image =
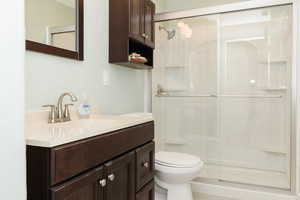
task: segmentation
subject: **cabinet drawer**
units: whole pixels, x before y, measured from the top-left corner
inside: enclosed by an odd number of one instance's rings
[[[154,142],[152,142],[136,150],[136,191],[139,191],[140,189],[154,178],[154,166],[155,168],[154,162],[155,146]]]
[[[141,191],[136,194],[136,200],[154,200],[154,194],[155,196],[154,190],[155,186],[154,188],[154,181],[152,180],[151,182],[144,187]]]
[[[81,173],[87,170],[95,167],[105,162],[137,147],[148,142],[153,140],[154,136],[154,122],[150,122],[144,124],[124,129],[114,132],[102,135],[81,141],[58,147],[51,150],[51,185],[56,184]]]

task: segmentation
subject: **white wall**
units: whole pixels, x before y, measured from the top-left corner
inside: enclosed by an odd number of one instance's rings
[[[1,84],[0,85],[1,97],[0,104],[1,108],[0,123],[1,130],[0,151],[0,198],[4,200],[26,200],[25,169],[25,144],[23,128],[24,102],[23,94],[24,58],[24,5],[22,0],[12,0],[5,2],[5,6],[0,6],[0,22],[1,26],[0,37],[0,55],[1,60],[0,75]]]
[[[300,200],[300,144],[300,128],[299,130],[300,124],[300,116],[299,118],[300,110],[300,106],[297,105],[300,104],[299,96],[300,94],[299,79],[295,79],[300,76],[300,71],[298,67],[300,63],[300,40],[299,36],[300,32],[299,30],[300,16],[300,2],[295,0],[293,14],[294,12],[294,33],[293,31],[294,37],[294,44],[293,55],[293,61],[296,66],[293,78],[294,78],[294,83],[297,87],[295,88],[296,96],[297,94],[296,100],[297,106],[294,115],[295,113],[296,121],[295,120],[296,128],[296,133],[294,141],[296,141],[293,146],[296,146],[296,154],[294,155],[294,159],[296,159],[296,167],[295,172],[296,170],[296,176],[291,180],[296,182],[296,186],[295,190],[298,196],[298,199]]]
[[[104,113],[115,113],[138,112],[143,111],[144,107],[144,72],[108,64],[108,12],[109,0],[102,1],[85,1],[85,61],[83,62],[32,52],[26,52],[26,65],[25,69],[26,87],[26,111],[39,110],[43,104],[56,103],[58,96],[62,93],[68,91],[74,92],[79,98],[85,92],[89,98],[90,104],[100,106],[100,110]],[[105,69],[110,75],[110,86],[103,86],[103,73]]]

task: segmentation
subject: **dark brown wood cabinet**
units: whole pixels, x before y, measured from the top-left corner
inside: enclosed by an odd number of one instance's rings
[[[106,164],[105,165],[107,177],[107,186],[105,192],[105,200],[134,200],[135,194],[135,153],[131,152],[120,158],[112,161]]]
[[[155,34],[154,23],[155,5],[151,0],[143,0],[144,2],[144,30],[145,44],[153,48],[155,47]]]
[[[110,5],[109,8],[109,14],[110,20],[109,27],[109,63],[117,64],[133,68],[142,69],[148,69],[153,67],[153,50],[155,46],[154,16],[155,12],[155,4],[150,0],[109,0]],[[144,64],[139,64],[129,61],[129,55],[132,53],[137,53],[144,57],[149,61]]]
[[[121,157],[111,161],[96,169],[86,173],[82,175],[56,187],[51,188],[51,200],[76,200],[80,199],[89,200],[134,200],[135,194],[136,196],[135,189],[135,152],[130,152]]]
[[[144,39],[143,33],[144,35],[144,17],[143,0],[130,0],[130,9],[129,32],[129,37],[142,43],[144,43],[145,37]]]
[[[129,23],[130,23],[129,35],[130,39],[132,39],[141,42],[141,44],[145,45],[151,48],[155,48],[155,39],[154,22],[155,8],[155,4],[150,0],[129,0],[130,2],[130,19]]]
[[[51,188],[51,200],[76,200],[80,199],[89,200],[104,200],[104,187],[99,187],[99,180],[104,180],[105,176],[104,175],[104,171],[103,167],[99,167],[99,168],[73,179],[73,180],[67,182],[56,187]]]
[[[88,200],[135,200],[137,196],[148,196],[146,200],[153,200],[149,192],[154,190],[153,179],[154,181],[154,150],[155,146],[153,141],[154,137],[154,122],[147,123],[131,127],[75,142],[51,148],[27,146],[27,180],[28,200],[77,200],[81,199]]]
[[[155,190],[154,192],[155,187],[154,185],[154,181],[152,181],[146,185],[141,191],[136,194],[136,200],[154,200],[155,198]]]
[[[147,183],[152,180],[152,179],[154,175],[154,157],[155,151],[154,153],[155,147],[154,142],[152,142],[148,144],[141,147],[136,150],[136,179],[137,191],[138,191]]]

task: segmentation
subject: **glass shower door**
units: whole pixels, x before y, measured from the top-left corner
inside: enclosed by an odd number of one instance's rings
[[[153,71],[153,110],[157,123],[157,138],[160,150],[190,153],[199,157],[206,163],[199,177],[239,183],[289,189],[290,181],[291,98],[292,44],[292,6],[286,5],[238,12],[189,18],[157,23],[157,48],[155,52],[156,66]]]
[[[197,156],[204,160],[208,160],[214,150],[220,146],[214,141],[218,140],[217,121],[217,95],[218,59],[218,22],[219,18],[217,15],[209,16],[170,21],[157,24],[159,31],[157,35],[157,45],[155,53],[157,67],[153,68],[153,83],[155,96],[153,100],[153,111],[156,119],[156,137],[161,149],[168,151],[186,152]],[[176,33],[173,37],[169,37],[170,33]],[[158,94],[158,85],[160,88],[160,93]]]
[[[224,14],[220,15],[220,58],[221,62],[219,68],[220,75],[219,94],[219,131],[222,144],[219,160],[213,163],[222,166],[219,179],[246,183],[284,188],[290,188],[290,169],[291,105],[291,70],[292,30],[291,25],[292,10],[291,6],[281,6],[275,7]]]

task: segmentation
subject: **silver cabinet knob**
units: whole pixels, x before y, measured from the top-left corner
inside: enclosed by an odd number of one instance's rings
[[[149,166],[149,162],[145,162],[141,165],[144,166],[142,167],[149,168],[150,164]]]
[[[107,183],[106,179],[101,179],[103,180],[99,180],[99,185],[100,183],[101,187],[105,187]]]
[[[109,176],[108,174],[108,180],[113,181],[114,181],[115,177],[115,175],[114,174],[110,174]]]
[[[143,38],[146,38],[147,35],[144,33],[142,35]]]

